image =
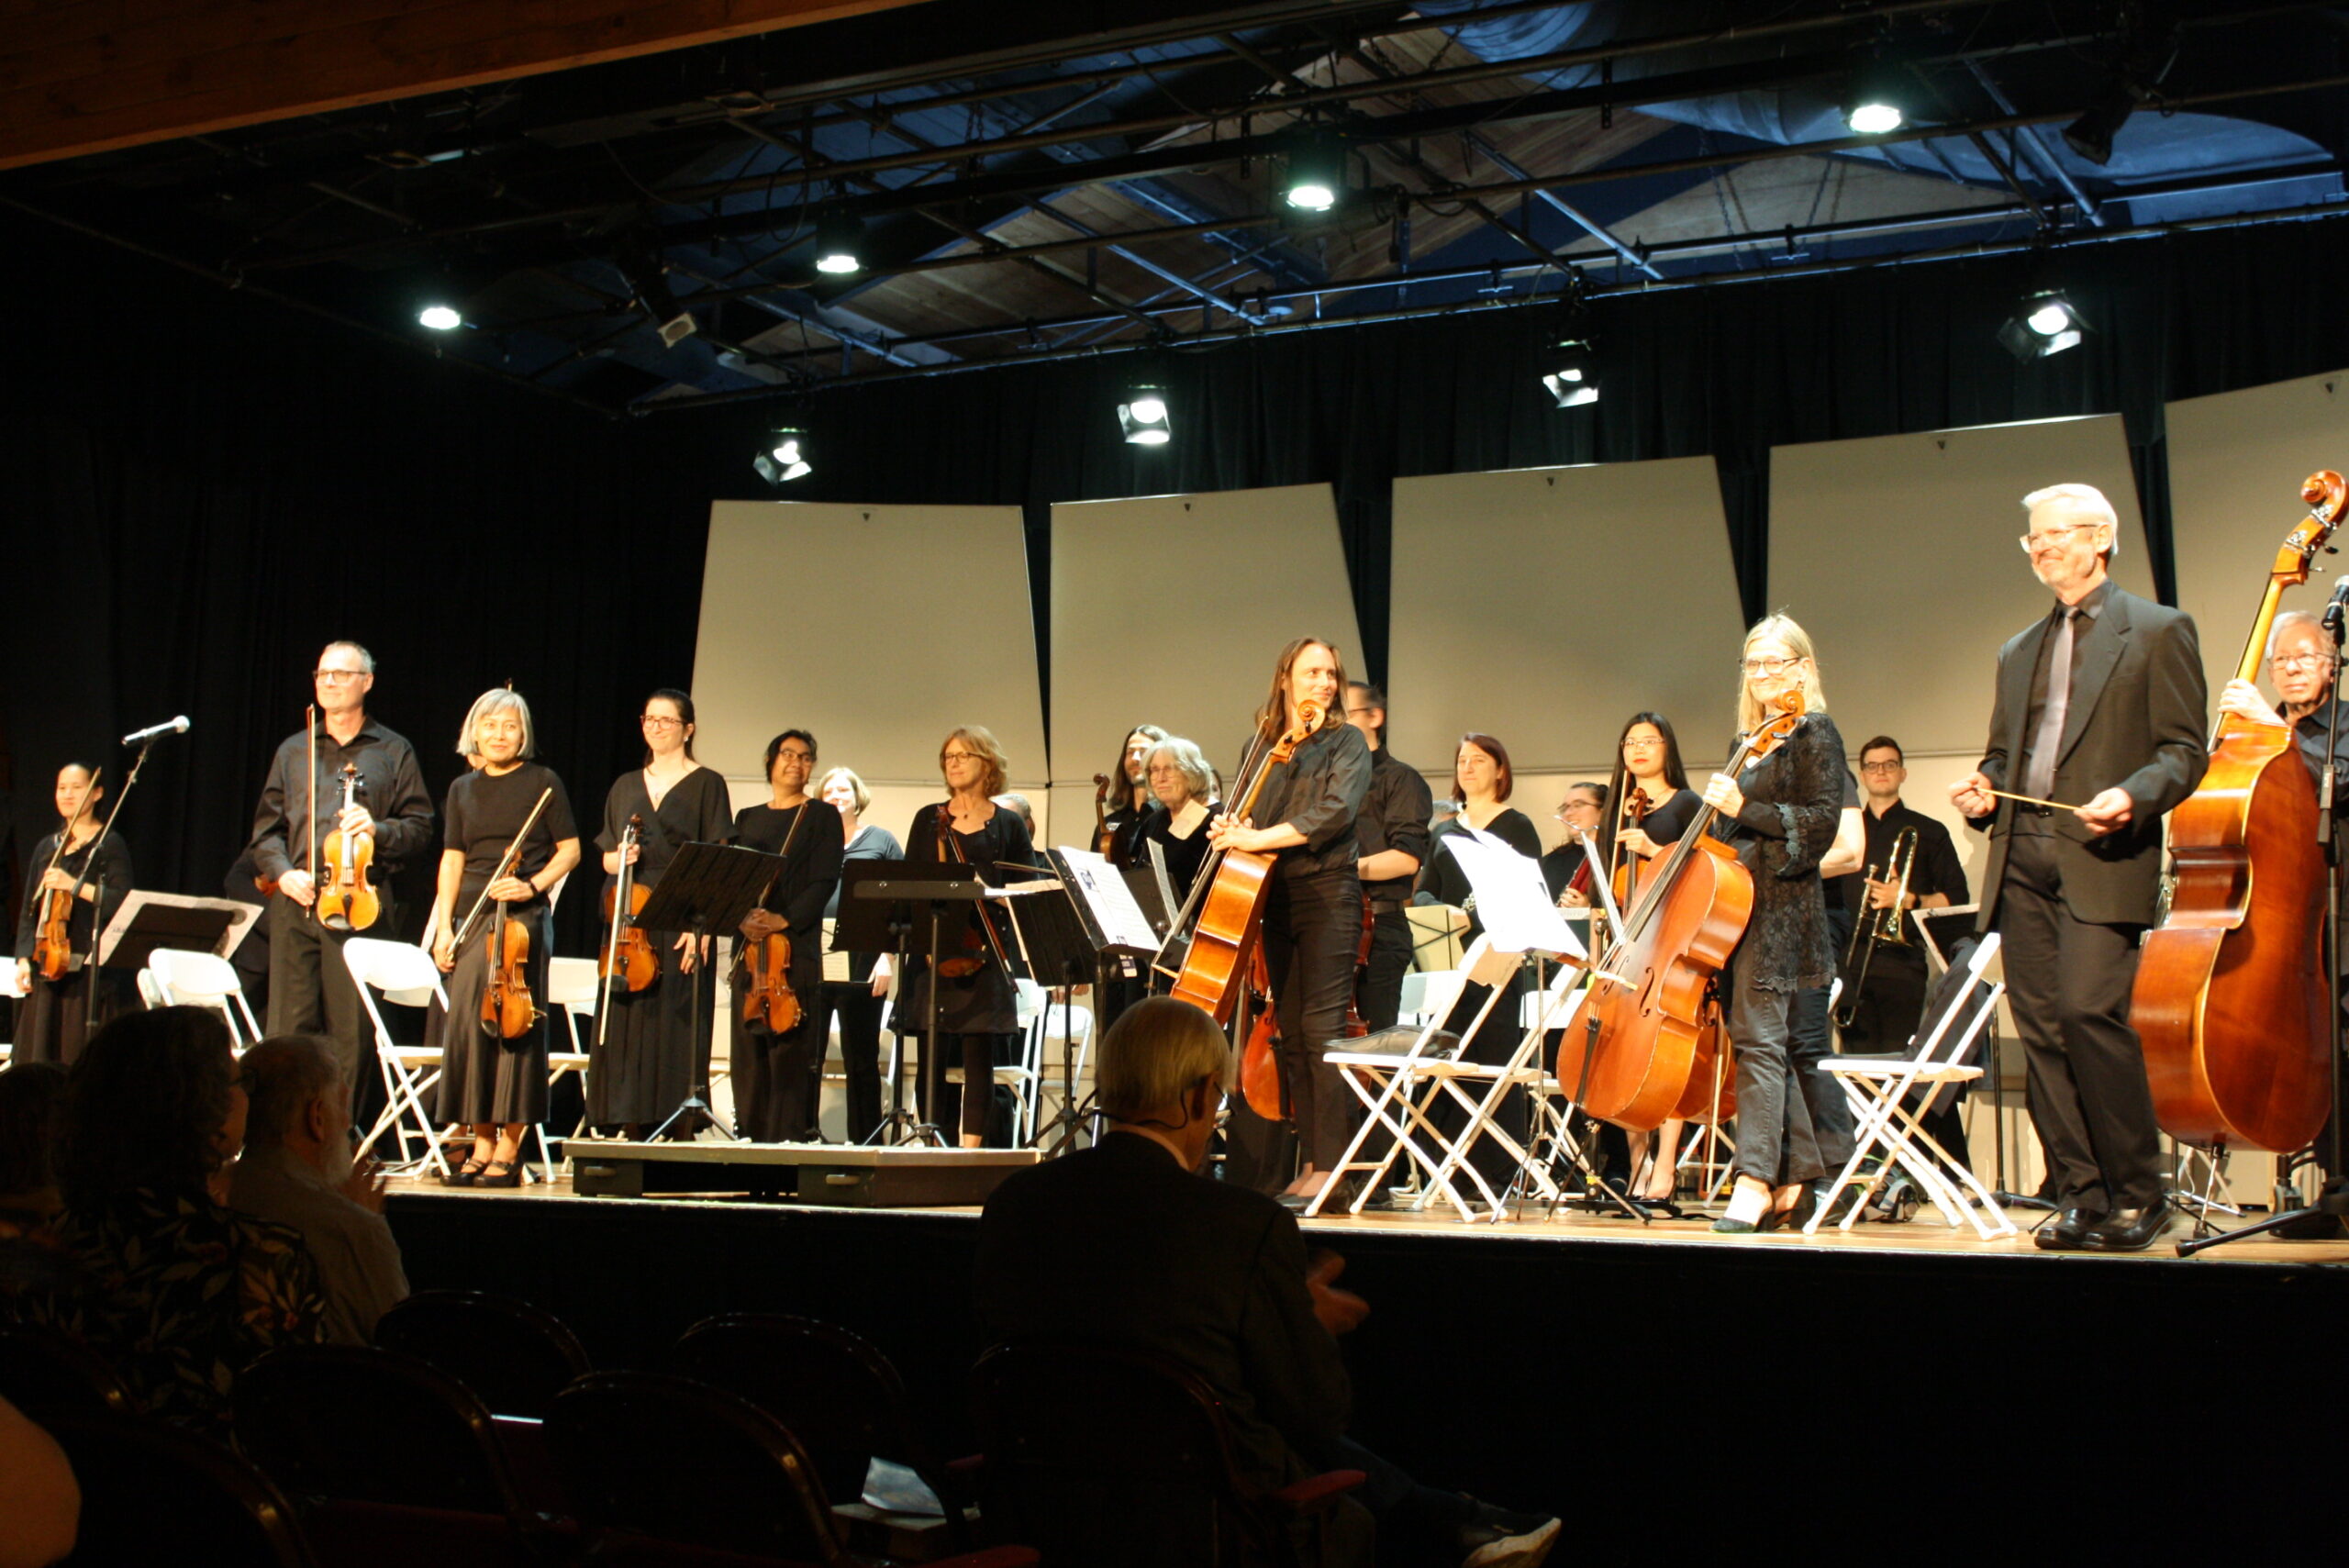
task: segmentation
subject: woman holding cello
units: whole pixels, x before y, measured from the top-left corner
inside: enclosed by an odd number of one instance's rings
[[[618,1127],[631,1140],[664,1121],[698,1087],[708,1084],[709,1034],[695,1039],[694,1019],[712,1019],[715,987],[706,953],[696,952],[690,933],[643,934],[654,956],[633,979],[652,978],[638,989],[623,973],[598,985],[599,1015],[591,1042],[584,1118],[594,1128]],[[646,698],[640,719],[645,748],[642,765],[613,782],[597,839],[608,902],[614,898],[623,864],[630,866],[630,886],[650,892],[686,842],[726,842],[731,836],[730,802],[723,777],[694,758],[695,708],[689,694],[666,687]],[[680,1120],[672,1129],[688,1139],[696,1130]],[[612,939],[607,928],[599,955],[609,952]]]
[[[1322,1061],[1323,1049],[1344,1034],[1363,929],[1363,906],[1353,825],[1368,789],[1373,760],[1365,739],[1343,716],[1345,673],[1333,644],[1302,636],[1283,649],[1256,722],[1258,747],[1302,732],[1287,761],[1270,763],[1248,817],[1215,816],[1209,828],[1212,848],[1272,855],[1275,860],[1260,933],[1276,1006],[1283,1095],[1297,1129],[1300,1170],[1283,1194],[1285,1201],[1301,1208],[1322,1190],[1351,1137],[1349,1097],[1338,1071]]]
[[[929,995],[935,977],[937,1041],[924,1040],[920,1053],[922,1115],[937,1124],[949,1099],[943,1074],[950,1062],[959,1062],[963,1073],[958,1122],[961,1146],[974,1149],[985,1144],[995,1064],[1015,1061],[1018,1042],[1017,994],[1010,964],[1017,957],[1008,920],[975,905],[969,916],[941,921],[939,964],[919,954],[908,960],[895,1014],[900,1038],[917,1033],[930,1023]],[[990,887],[1007,882],[1005,867],[1032,864],[1032,845],[1019,816],[993,803],[1008,784],[1008,761],[994,736],[982,727],[965,725],[948,733],[939,759],[949,798],[918,811],[907,836],[907,861],[916,866],[964,862]]]
[[[844,836],[835,806],[807,793],[817,758],[817,743],[810,732],[794,728],[774,737],[764,755],[771,801],[743,808],[732,825],[736,843],[779,857],[774,877],[740,927],[740,960],[732,983],[730,1055],[738,1128],[743,1137],[757,1141],[818,1141],[819,1073],[829,1031],[828,1012],[818,1005],[822,971],[822,922],[826,906],[840,881]],[[776,991],[778,981],[789,987],[788,1003]],[[779,936],[788,944],[787,955],[772,941]]]
[[[43,870],[24,898],[15,950],[20,995],[12,1061],[72,1063],[91,1032],[115,1011],[106,973],[90,961],[98,933],[131,888],[132,868],[128,851],[119,835],[103,832],[97,807],[105,791],[92,767],[77,762],[65,764],[55,777],[54,798],[62,826],[36,845],[29,864]]]
[[[472,1154],[446,1178],[451,1185],[519,1186],[520,1148],[525,1128],[545,1117],[548,1094],[546,1020],[530,1003],[544,998],[552,892],[580,860],[581,849],[564,787],[552,771],[537,762],[529,707],[520,694],[496,687],[476,699],[455,750],[462,755],[477,751],[483,762],[451,784],[442,809],[443,844],[427,941],[447,981],[448,1010],[432,1009],[426,1039],[444,1051],[435,1113],[439,1121],[459,1123],[473,1137]],[[484,1020],[484,998],[494,993],[507,994],[511,1035]]]
[[[1618,758],[1610,784],[1608,810],[1599,832],[1603,861],[1612,875],[1620,871],[1620,906],[1628,907],[1649,862],[1677,842],[1704,804],[1689,784],[1673,726],[1662,713],[1642,710],[1628,719],[1619,738]],[[1676,1218],[1677,1166],[1686,1121],[1671,1117],[1652,1132],[1607,1127],[1602,1138],[1609,1184],[1624,1189],[1633,1206]]]
[[[1736,1056],[1737,1122],[1736,1181],[1727,1210],[1714,1230],[1742,1234],[1805,1223],[1823,1166],[1802,1089],[1794,1080],[1790,1047],[1796,995],[1801,988],[1827,984],[1836,963],[1818,866],[1841,828],[1847,773],[1842,741],[1826,708],[1812,646],[1803,628],[1784,615],[1772,615],[1748,631],[1741,655],[1740,728],[1753,733],[1790,692],[1800,693],[1803,717],[1786,739],[1734,777],[1717,773],[1707,783],[1702,798],[1720,814],[1713,826],[1753,875],[1753,910],[1742,938],[1721,972],[1727,1030]]]

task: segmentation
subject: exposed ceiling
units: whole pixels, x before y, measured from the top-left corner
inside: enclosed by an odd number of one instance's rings
[[[2180,224],[2294,219],[2349,210],[2349,7],[2070,0],[1793,0],[1778,6],[1506,0],[1091,7],[1085,35],[985,43],[989,6],[942,0],[871,17],[87,157],[0,174],[0,200],[611,412],[674,407],[863,381],[1460,309],[1995,250],[2096,242]],[[1350,188],[1328,217],[1297,215],[1280,199],[1289,154],[1310,128],[1342,141]],[[1904,101],[1910,125],[1884,138],[1852,135],[1841,105],[1864,72]],[[863,224],[863,270],[841,278],[814,269],[816,223],[832,210]],[[2121,121],[2101,162],[2082,155],[2064,133],[2093,110]],[[465,326],[435,335],[416,323],[427,302],[452,303]],[[695,330],[670,343],[657,328],[684,316]]]

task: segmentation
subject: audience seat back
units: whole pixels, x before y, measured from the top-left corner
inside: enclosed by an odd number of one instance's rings
[[[379,1319],[373,1340],[378,1347],[419,1360],[458,1380],[495,1415],[542,1417],[558,1391],[593,1368],[584,1349],[570,1329],[551,1313],[516,1298],[470,1291],[430,1291],[417,1294],[395,1305]]]
[[[101,1356],[63,1332],[36,1324],[0,1324],[0,1395],[32,1417],[136,1413],[139,1406],[119,1373]]]
[[[225,1445],[149,1418],[99,1415],[60,1417],[47,1425],[71,1462],[82,1496],[76,1548],[69,1561],[78,1568],[155,1568],[161,1564],[199,1562],[222,1568],[314,1568],[314,1559],[284,1495],[252,1464]]]

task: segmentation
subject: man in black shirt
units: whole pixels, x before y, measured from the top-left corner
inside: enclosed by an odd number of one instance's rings
[[[1374,916],[1370,953],[1357,973],[1357,1010],[1373,1032],[1391,1027],[1397,1021],[1403,980],[1413,956],[1411,928],[1404,910],[1410,902],[1415,879],[1429,852],[1432,798],[1431,787],[1418,771],[1396,759],[1383,745],[1386,707],[1383,691],[1366,683],[1351,683],[1346,691],[1346,721],[1364,734],[1372,752],[1371,780],[1354,825],[1358,875]]]
[[[324,860],[324,837],[339,830],[374,834],[371,877],[383,912],[364,935],[397,940],[401,934],[393,887],[401,867],[434,847],[435,813],[410,742],[368,717],[364,705],[374,681],[373,655],[355,642],[336,641],[323,651],[313,676],[319,716],[315,790],[318,821],[311,819],[310,739],[306,730],[293,733],[275,750],[257,810],[250,851],[260,876],[276,885],[270,900],[268,1032],[322,1034],[335,1040],[343,1072],[363,1097],[375,1074],[360,1071],[367,1026],[340,945],[351,932],[328,931],[315,917],[314,854]],[[347,813],[340,807],[344,764],[355,765],[359,785]]]
[[[1863,974],[1845,973],[1843,1048],[1854,1053],[1898,1051],[1909,1041],[1921,1017],[1928,982],[1926,957],[1911,910],[1949,906],[1965,901],[1968,884],[1949,830],[1940,822],[1905,806],[1899,793],[1907,776],[1904,753],[1893,737],[1880,735],[1866,741],[1860,753],[1865,843],[1863,860],[1874,875],[1850,878],[1849,904],[1854,919],[1881,916],[1899,899],[1899,929],[1912,946],[1876,941]],[[1905,829],[1918,835],[1905,892],[1898,885],[1895,847]],[[1869,951],[1864,937],[1859,951]]]

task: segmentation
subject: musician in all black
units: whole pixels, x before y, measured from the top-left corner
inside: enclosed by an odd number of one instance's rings
[[[395,890],[399,871],[433,849],[433,806],[410,742],[369,715],[365,704],[374,682],[373,656],[355,642],[336,641],[323,649],[313,674],[318,717],[315,778],[310,773],[311,738],[306,728],[286,738],[274,752],[257,810],[250,845],[259,875],[274,889],[270,900],[268,1033],[317,1033],[335,1040],[345,1075],[364,1097],[376,1074],[359,1071],[370,1032],[340,945],[350,933],[328,931],[312,915],[316,893],[311,856],[337,828],[374,835],[372,872],[382,913],[364,936],[398,940],[401,933]],[[358,769],[354,803],[347,816],[340,809],[342,772],[347,763]],[[318,821],[310,819],[315,798]]]
[[[1178,906],[1188,897],[1209,850],[1208,826],[1221,806],[1216,795],[1214,773],[1200,749],[1187,739],[1169,737],[1153,744],[1146,765],[1154,807],[1142,820],[1137,864],[1149,864],[1149,846],[1155,845],[1166,868],[1168,883]]]
[[[731,1016],[731,1062],[738,1129],[744,1138],[760,1141],[819,1141],[820,1066],[828,1041],[829,1013],[820,1004],[823,917],[840,882],[845,840],[837,808],[807,794],[818,751],[811,733],[796,728],[773,738],[765,754],[771,802],[746,807],[734,820],[736,843],[780,857],[773,880],[740,929],[747,950],[781,932],[792,942],[787,974],[801,1014],[793,1027],[777,1034],[769,1017],[746,1019],[742,1004],[748,981],[743,970],[735,971]],[[849,1133],[852,1139],[871,1132],[870,1126]]]
[[[598,988],[599,1019],[591,1040],[584,1116],[591,1127],[617,1127],[630,1139],[666,1122],[676,1135],[689,1138],[697,1129],[670,1117],[690,1095],[707,1091],[715,989],[707,938],[697,951],[692,933],[645,932],[660,960],[661,974],[644,991],[631,992],[619,973]],[[645,744],[642,764],[612,783],[596,841],[607,888],[615,889],[624,859],[632,868],[632,884],[651,890],[688,842],[726,843],[732,836],[729,790],[722,775],[694,759],[695,709],[689,694],[665,687],[647,697],[639,718]],[[631,817],[643,823],[636,842],[623,846]]]
[[[107,833],[101,844],[103,785],[90,766],[77,762],[65,764],[55,778],[54,795],[61,828],[36,843],[27,869],[33,878],[23,899],[15,948],[18,985],[24,995],[17,1014],[12,1061],[72,1063],[89,1035],[122,1005],[121,987],[95,962],[95,940],[133,886],[129,851],[118,833]],[[45,979],[35,959],[52,891],[71,897],[66,924],[69,967],[58,980]]]
[[[1881,916],[1898,901],[1900,928],[1912,945],[1876,942],[1869,953],[1865,977],[1847,973],[1844,1005],[1851,1021],[1842,1026],[1842,1045],[1852,1053],[1889,1052],[1907,1046],[1920,1020],[1927,990],[1928,970],[1923,941],[1912,912],[1965,903],[1969,890],[1963,864],[1946,826],[1902,803],[1899,791],[1907,777],[1904,754],[1895,738],[1878,735],[1864,744],[1859,758],[1864,797],[1865,865],[1876,873],[1851,879],[1849,904],[1854,919]],[[1895,854],[1903,831],[1917,834],[1905,892],[1899,885]]]
[[[2030,1111],[2047,1153],[2059,1214],[2035,1234],[2047,1250],[2140,1251],[2153,1244],[2168,1220],[2158,1129],[2140,1039],[2129,1020],[2141,934],[2154,917],[2163,846],[2161,817],[2193,792],[2208,764],[2204,728],[2207,690],[2194,622],[2182,613],[2124,592],[2108,575],[2121,530],[2110,503],[2090,485],[2064,484],[2024,497],[2030,521],[2021,542],[2054,607],[2001,648],[1988,744],[1979,768],[1952,787],[1952,799],[1975,828],[1991,833],[1978,928],[2003,933],[2001,956],[2015,1022],[2028,1052]],[[2003,797],[1994,791],[2077,806],[2069,810]]]
[[[1108,775],[1110,782],[1102,830],[1108,840],[1107,859],[1120,870],[1146,864],[1146,853],[1141,847],[1143,832],[1155,809],[1148,775],[1149,757],[1155,747],[1168,738],[1165,729],[1148,723],[1135,726],[1127,735],[1118,762]],[[1105,1029],[1127,1006],[1149,993],[1149,979],[1140,964],[1128,957],[1111,961],[1106,984],[1097,1000],[1097,1027]]]
[[[471,1128],[472,1153],[449,1177],[450,1184],[511,1188],[521,1184],[520,1148],[526,1128],[545,1118],[548,1095],[546,972],[551,943],[551,894],[580,861],[580,844],[564,785],[552,771],[533,761],[535,740],[528,702],[511,688],[494,688],[475,700],[457,749],[484,760],[451,784],[443,807],[443,845],[427,938],[436,962],[448,975],[446,1012],[436,1005],[428,1017],[426,1040],[444,1052],[435,1118]],[[505,935],[506,917],[523,924],[529,950],[523,972],[540,1017],[515,1039],[486,1029],[479,1014]],[[500,875],[499,869],[518,836],[522,850]],[[473,924],[461,948],[456,939],[469,917]]]
[[[1545,885],[1552,898],[1565,909],[1589,909],[1599,904],[1592,886],[1597,869],[1581,834],[1597,835],[1603,824],[1608,790],[1606,784],[1594,781],[1579,781],[1569,784],[1552,818],[1566,829],[1566,836],[1559,846],[1540,857]]]
[[[1356,870],[1374,915],[1370,951],[1357,976],[1357,1011],[1373,1032],[1394,1026],[1397,1019],[1403,982],[1413,957],[1412,929],[1405,910],[1413,898],[1416,881],[1430,856],[1432,795],[1427,781],[1417,770],[1397,759],[1383,742],[1387,706],[1381,688],[1356,681],[1346,687],[1346,720],[1363,733],[1372,753],[1372,772],[1363,807],[1355,821]]]
[[[1009,919],[996,910],[991,922],[975,907],[941,922],[940,941],[943,972],[936,982],[938,1040],[921,1042],[921,1102],[924,1118],[942,1129],[958,1099],[944,1076],[949,1064],[959,1064],[963,1073],[957,1120],[962,1147],[982,1147],[989,1131],[994,1066],[1016,1062],[1019,1040],[1016,976],[1008,966],[1019,957]],[[989,886],[1003,886],[1010,877],[1004,867],[1032,865],[1033,848],[1019,817],[992,800],[1007,787],[1008,761],[994,735],[983,727],[966,726],[949,732],[939,759],[950,798],[918,811],[907,834],[907,860],[916,867],[963,862]],[[895,1013],[899,1032],[917,1036],[929,1026],[933,966],[927,955],[909,958]]]
[[[1280,654],[1266,699],[1255,716],[1262,746],[1301,728],[1300,705],[1313,705],[1322,717],[1286,762],[1270,766],[1247,817],[1218,815],[1211,827],[1213,847],[1271,854],[1275,860],[1261,934],[1277,1010],[1284,1098],[1294,1119],[1301,1167],[1286,1197],[1300,1207],[1322,1190],[1352,1135],[1348,1091],[1321,1053],[1343,1034],[1361,931],[1361,897],[1354,830],[1372,772],[1372,756],[1361,731],[1344,721],[1342,665],[1333,645],[1310,637],[1293,639]]]

